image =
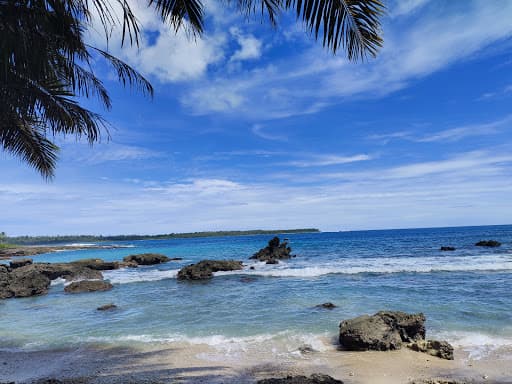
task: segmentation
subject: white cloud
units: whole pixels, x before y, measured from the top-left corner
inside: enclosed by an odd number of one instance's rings
[[[119,144],[112,142],[108,142],[106,143],[98,143],[93,146],[77,143],[73,145],[64,145],[62,149],[62,153],[64,156],[64,160],[68,160],[81,163],[95,164],[99,164],[107,162],[122,161],[138,160],[158,158],[164,156],[160,152],[139,146]]]
[[[257,59],[261,57],[262,42],[256,38],[252,35],[243,35],[238,28],[232,27],[230,30],[231,35],[235,37],[240,47],[236,52],[231,56],[230,61],[242,61],[246,60]]]
[[[419,17],[410,16],[410,12],[384,22],[385,44],[377,59],[357,64],[348,63],[342,56],[333,56],[317,44],[310,49],[297,54],[288,52],[288,56],[274,60],[272,64],[263,65],[249,71],[242,69],[228,76],[221,73],[213,73],[191,89],[181,98],[182,104],[195,114],[203,114],[223,112],[236,114],[250,120],[257,119],[261,120],[261,116],[272,119],[317,112],[328,106],[350,99],[382,97],[405,87],[417,79],[446,68],[454,63],[473,58],[492,43],[498,42],[512,35],[512,2],[500,2],[474,1],[465,3],[463,10],[457,8],[460,4],[451,2],[443,7],[431,7]],[[400,29],[394,27],[395,23],[400,23]],[[219,95],[220,101],[212,96]]]
[[[416,11],[420,9],[430,1],[428,0],[396,0],[398,1],[391,2],[389,6],[389,13],[391,17],[395,17],[405,15]]]

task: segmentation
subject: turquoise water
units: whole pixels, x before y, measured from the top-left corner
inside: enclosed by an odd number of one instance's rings
[[[54,282],[47,296],[0,301],[0,347],[5,348],[39,349],[93,343],[152,343],[174,341],[208,342],[214,344],[276,340],[295,345],[302,343],[321,344],[336,337],[338,323],[343,319],[384,309],[425,313],[428,319],[427,328],[431,336],[445,338],[462,347],[481,347],[483,351],[502,346],[512,346],[512,226],[373,231],[285,235],[298,257],[276,265],[266,265],[248,260],[249,256],[265,245],[271,236],[252,236],[142,241],[117,243],[131,248],[72,251],[36,256],[37,261],[60,262],[92,257],[107,260],[119,260],[131,253],[155,252],[185,259],[163,265],[105,272],[104,276],[114,284],[114,290],[107,292],[71,295],[63,293],[63,282]],[[178,269],[186,265],[206,258],[243,260],[247,266],[243,271],[219,273],[209,282],[180,282],[175,279]],[[473,243],[483,239],[496,239],[503,243],[502,247],[494,249],[474,247]],[[95,311],[97,307],[111,302],[117,304],[120,309],[110,312]],[[327,301],[335,303],[338,307],[331,311],[318,309],[316,305]],[[457,246],[456,252],[439,252],[441,245]]]

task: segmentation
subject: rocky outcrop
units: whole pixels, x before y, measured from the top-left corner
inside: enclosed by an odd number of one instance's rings
[[[32,259],[20,259],[16,260],[12,260],[9,264],[10,268],[13,269],[25,266],[25,265],[29,265],[33,263]]]
[[[444,359],[450,360],[454,360],[454,350],[452,346],[448,342],[444,341],[430,340],[419,340],[408,345],[409,348],[415,351],[420,352],[426,353],[430,355]]]
[[[425,317],[422,313],[414,314],[409,314],[402,312],[395,312],[381,311],[371,316],[365,315],[341,322],[340,327],[339,342],[346,350],[378,350],[383,351],[401,349],[403,342],[408,343],[425,339]]]
[[[323,303],[315,306],[318,308],[331,309],[333,309],[337,307],[337,306],[331,302],[325,302],[327,303]]]
[[[376,350],[383,351],[400,349],[404,344],[409,348],[415,351],[421,352],[444,359],[453,360],[453,347],[448,343],[444,341],[430,340],[425,340],[426,331],[425,328],[425,317],[422,313],[414,314],[409,314],[402,312],[381,311],[371,316],[365,315],[352,319],[341,322],[339,340],[341,345],[348,350]]]
[[[118,307],[115,304],[111,303],[104,305],[97,308],[98,311],[107,311],[116,309]]]
[[[475,246],[486,247],[500,247],[501,245],[501,243],[495,240],[483,240],[476,243]]]
[[[449,246],[442,246],[440,249],[440,251],[455,251],[456,249],[455,247]]]
[[[335,379],[327,375],[321,374],[314,374],[308,377],[304,376],[288,376],[284,378],[273,378],[265,379],[257,381],[257,384],[342,384],[344,383],[340,380]]]
[[[116,261],[112,262],[107,262],[101,259],[80,259],[82,260],[77,260],[70,263],[71,264],[92,269],[101,271],[104,270],[112,270],[119,269],[122,265],[122,263]]]
[[[281,243],[279,237],[275,237],[269,241],[268,246],[262,249],[249,258],[254,259],[260,261],[270,262],[269,264],[281,259],[288,259],[292,257],[291,253],[291,249],[286,241]]]
[[[24,297],[47,294],[52,279],[63,278],[69,281],[84,279],[103,279],[102,272],[77,264],[69,263],[42,263],[26,264],[26,265],[13,267],[4,265],[0,265],[0,299],[5,299],[15,297]]]
[[[170,261],[170,258],[166,256],[161,254],[146,253],[144,254],[129,255],[123,258],[123,261],[129,263],[133,262],[139,265],[154,265],[164,263]]]
[[[0,291],[0,298],[21,297],[26,297],[46,294],[49,289],[51,281],[48,277],[32,269],[25,267],[21,267],[9,272],[5,273],[5,269],[1,272]]]
[[[177,276],[178,280],[199,280],[208,279],[212,277],[214,272],[223,271],[227,271],[240,270],[244,267],[241,261],[229,260],[203,260],[198,263],[187,266],[183,268],[179,271]]]
[[[113,287],[111,283],[101,280],[82,280],[73,282],[65,287],[64,291],[68,293],[81,293],[85,292],[106,291],[112,289]]]

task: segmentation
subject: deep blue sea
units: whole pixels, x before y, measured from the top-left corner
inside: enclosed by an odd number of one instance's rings
[[[35,262],[63,262],[86,258],[101,258],[105,260],[120,260],[128,254],[154,252],[184,259],[162,265],[105,272],[104,276],[114,284],[114,289],[108,292],[80,294],[64,294],[64,281],[54,281],[47,296],[0,301],[0,348],[42,349],[93,343],[107,344],[171,342],[175,341],[202,342],[236,348],[254,343],[264,343],[278,349],[291,350],[304,342],[320,349],[335,339],[340,320],[385,309],[426,313],[428,336],[446,339],[458,346],[483,355],[494,348],[512,346],[512,226],[368,231],[280,235],[288,239],[296,258],[272,266],[248,260],[252,254],[266,245],[271,236],[267,235],[124,242],[113,243],[127,248],[68,251],[36,256]],[[243,271],[217,273],[212,280],[199,282],[181,282],[176,279],[177,271],[183,266],[204,259],[242,259],[246,265]],[[504,244],[498,248],[475,247],[474,243],[483,239],[496,239]],[[109,312],[96,311],[97,307],[112,302],[120,308]],[[338,306],[332,310],[319,309],[314,306],[329,301]],[[442,245],[456,246],[456,252],[439,252]]]

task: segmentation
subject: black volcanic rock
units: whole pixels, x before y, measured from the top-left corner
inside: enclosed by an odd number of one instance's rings
[[[257,381],[257,384],[342,384],[344,383],[340,380],[335,379],[327,375],[319,374],[314,374],[308,377],[304,376],[288,376],[284,378],[273,378],[265,379]]]
[[[288,259],[292,257],[291,252],[291,248],[289,247],[287,242],[280,242],[279,237],[275,237],[270,240],[267,247],[263,248],[252,256],[251,255],[250,259],[255,259],[259,261],[272,262],[268,264],[271,264],[277,260],[284,259]]]
[[[501,243],[495,240],[483,240],[476,243],[475,246],[488,247],[497,247],[501,246]]]
[[[80,281],[76,281],[65,287],[64,291],[68,293],[79,293],[101,291],[107,291],[112,289],[113,287],[111,283],[101,280],[82,280]]]
[[[194,264],[192,264],[183,268],[179,271],[177,276],[178,280],[201,280],[208,279],[212,277],[214,272],[223,271],[228,271],[239,270],[243,269],[243,265],[241,261],[229,260],[204,260]]]
[[[133,262],[137,263],[139,265],[154,265],[164,263],[170,261],[170,258],[166,256],[161,254],[147,253],[143,254],[130,255],[123,258],[123,261],[128,263]]]
[[[440,251],[455,251],[456,249],[455,247],[447,246],[442,246],[440,249]]]

